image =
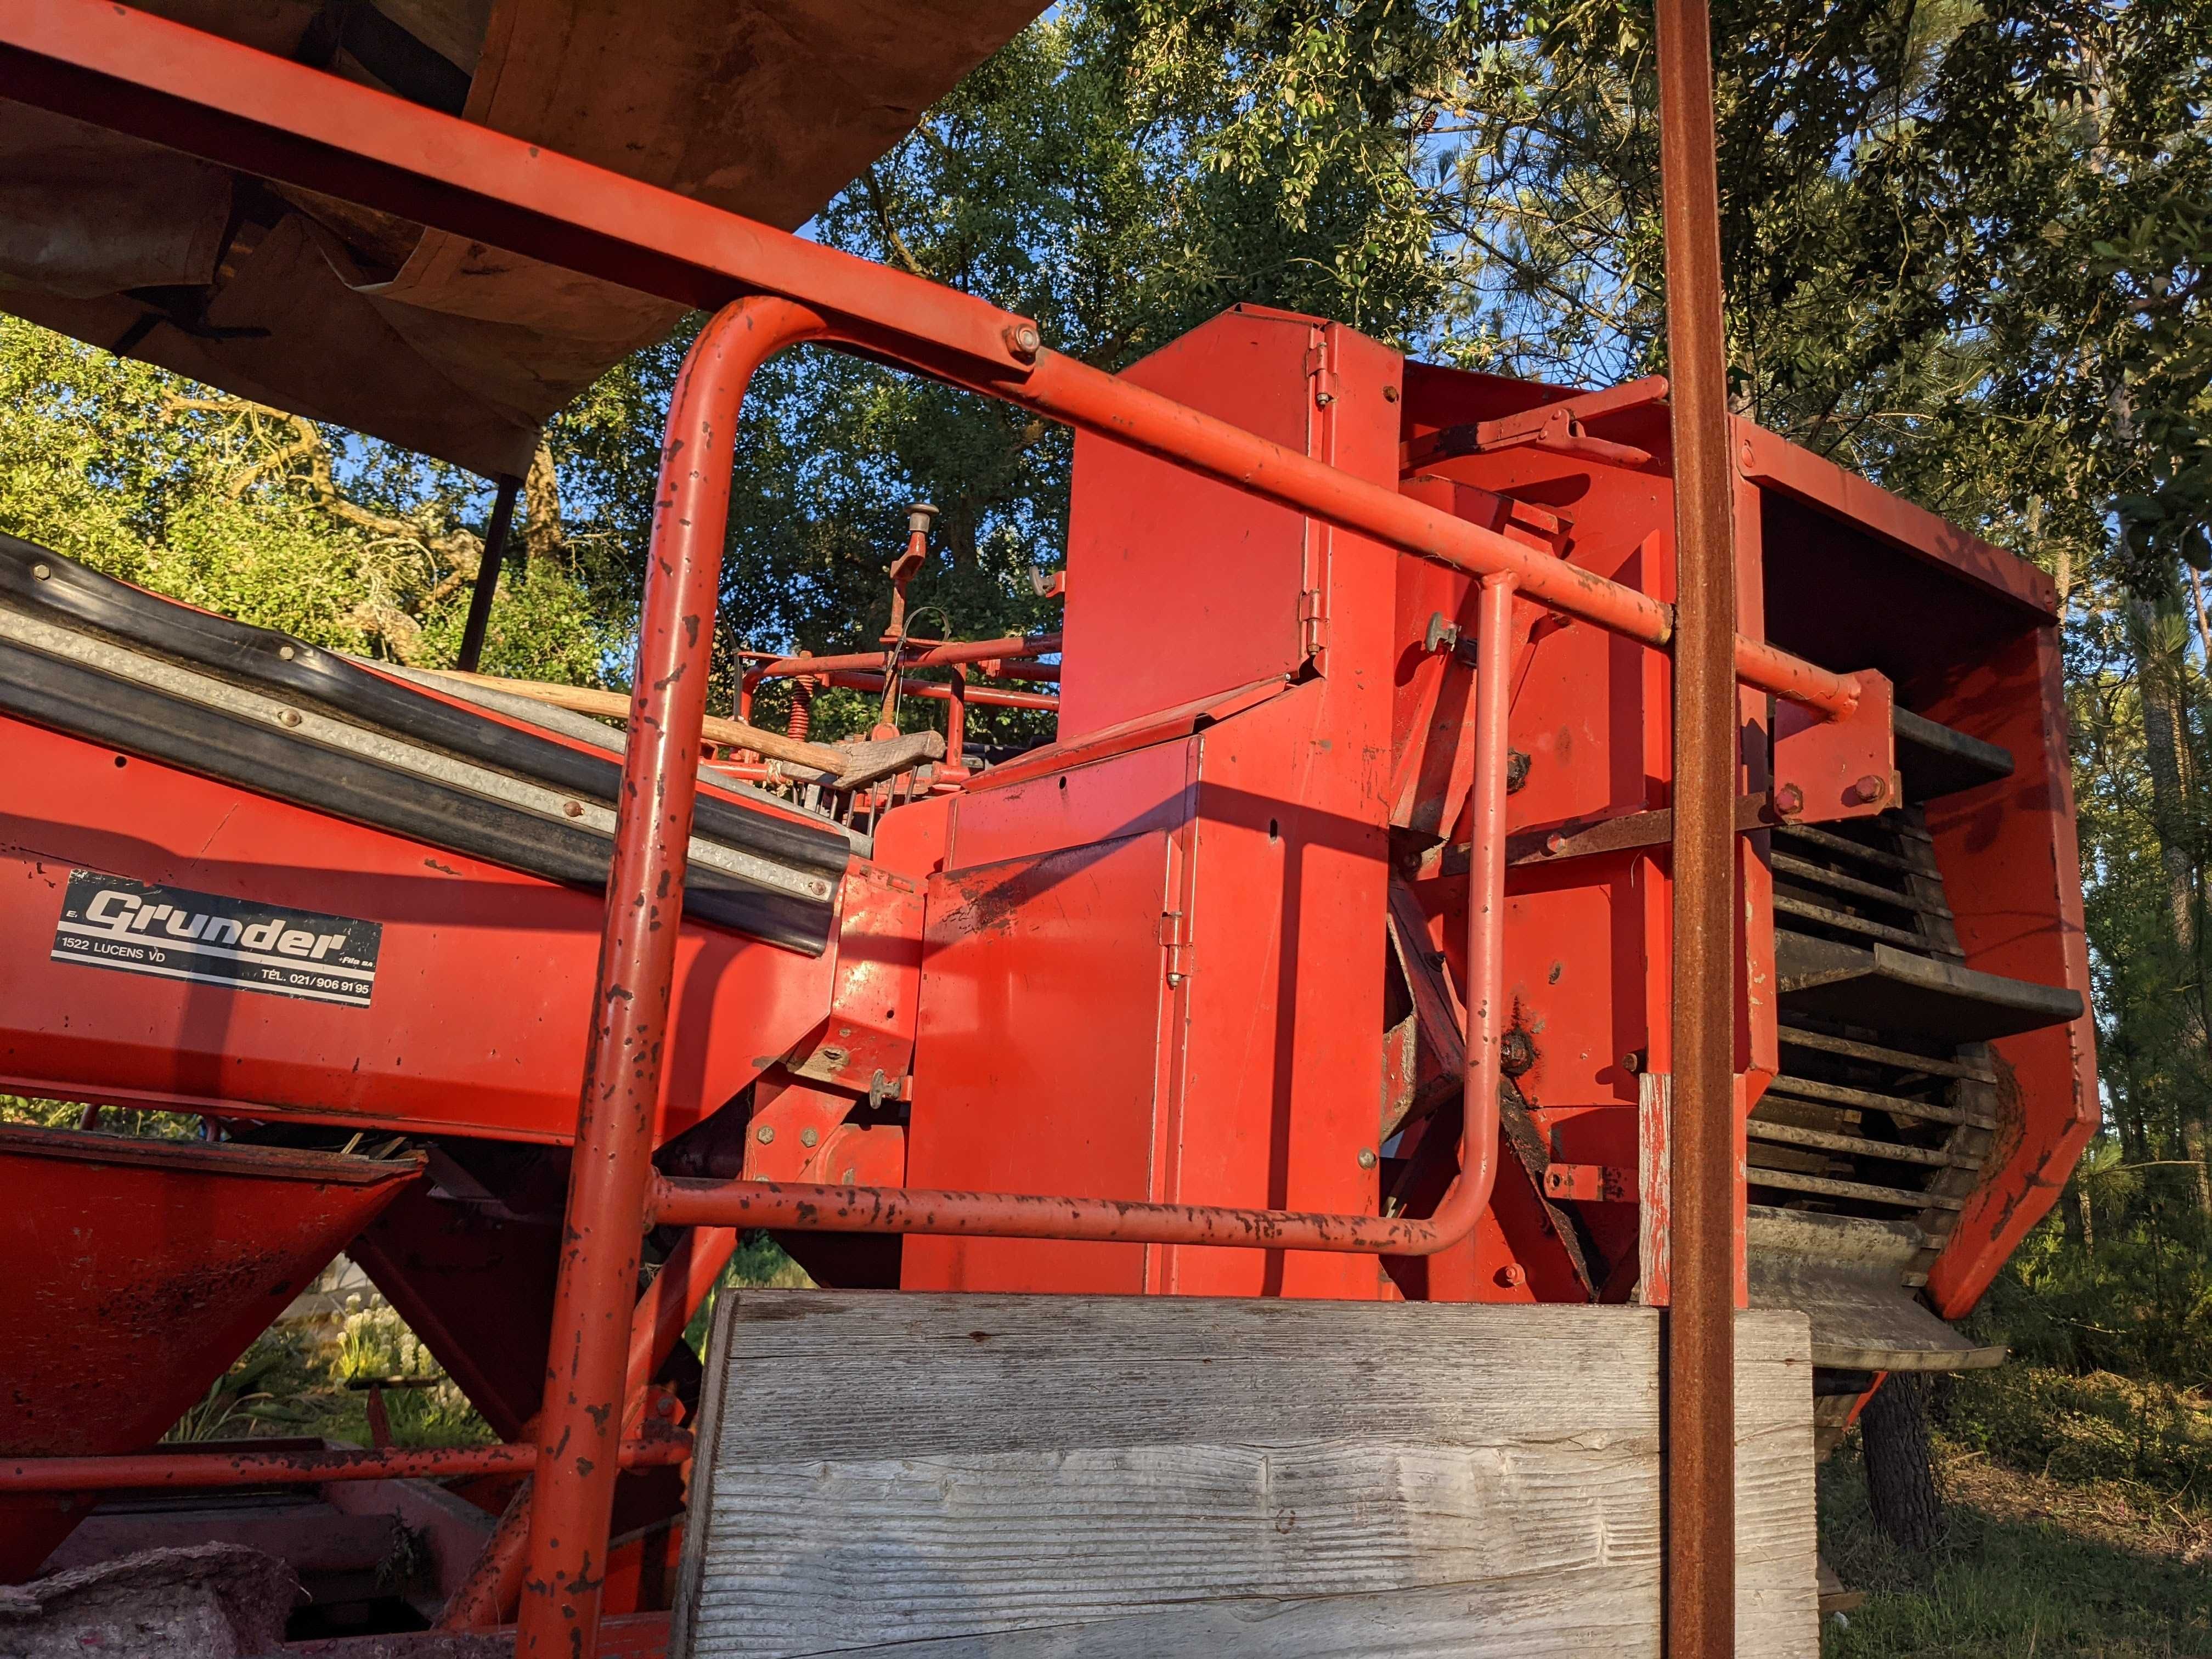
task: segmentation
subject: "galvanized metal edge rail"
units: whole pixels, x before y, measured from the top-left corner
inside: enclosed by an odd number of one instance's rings
[[[1399,550],[1479,575],[1511,574],[1526,597],[1657,647],[1670,643],[1674,621],[1669,605],[1042,348],[1034,323],[973,298],[337,77],[102,0],[17,0],[0,12],[0,94],[283,182],[325,192],[685,304],[714,307],[749,292],[784,295],[813,307],[841,340],[1160,458]],[[1757,641],[1736,638],[1734,661],[1742,682],[1839,719],[1856,705],[1857,683]]]

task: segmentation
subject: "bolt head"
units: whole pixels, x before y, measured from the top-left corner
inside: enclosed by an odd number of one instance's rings
[[[1499,1284],[1509,1288],[1519,1286],[1526,1281],[1526,1272],[1519,1263],[1510,1263],[1498,1271],[1496,1277]]]
[[[1003,333],[1006,344],[1014,356],[1025,361],[1033,359],[1041,349],[1041,335],[1034,324],[1024,321],[1009,325]]]
[[[280,724],[289,728],[296,727],[301,724],[302,717],[299,712],[293,709],[287,708],[280,711],[276,718]]]
[[[290,660],[294,659],[295,655],[295,648],[289,645],[280,647],[278,653],[281,659]]]
[[[1373,1149],[1362,1147],[1358,1155],[1358,1164],[1362,1170],[1371,1170],[1377,1166],[1378,1160],[1377,1154]]]
[[[1544,845],[1544,849],[1547,855],[1557,855],[1565,851],[1569,844],[1569,839],[1565,833],[1556,831],[1548,836]]]
[[[1785,818],[1791,818],[1802,814],[1804,807],[1804,799],[1802,789],[1795,784],[1784,784],[1774,792],[1773,802],[1778,816]]]
[[[756,1139],[763,1146],[772,1144],[775,1139],[775,1130],[772,1125],[763,1124],[756,1130]]]
[[[35,579],[41,580],[48,580],[52,574],[49,567],[42,562],[33,566],[33,574]]]
[[[1888,780],[1872,774],[1859,778],[1855,786],[1855,793],[1858,801],[1868,804],[1877,804],[1886,799],[1889,793]]]
[[[818,1132],[811,1126],[802,1129],[800,1136],[803,1146],[811,1148],[817,1144],[819,1138]]]
[[[586,810],[581,802],[573,799],[564,802],[562,810],[565,815],[573,819],[583,817]]]

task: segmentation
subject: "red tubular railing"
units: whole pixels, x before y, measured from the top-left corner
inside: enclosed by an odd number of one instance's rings
[[[522,1595],[517,1621],[518,1656],[592,1650],[623,1404],[624,1346],[609,1310],[635,1280],[641,1226],[678,1219],[676,1203],[690,1205],[695,1225],[823,1227],[828,1192],[758,1183],[661,1183],[648,1194],[650,1144],[670,1015],[676,918],[680,915],[737,421],[750,376],[776,350],[833,332],[821,316],[785,300],[752,299],[726,308],[708,325],[689,354],[673,393],[654,520],[598,992],[570,1184]],[[1496,890],[1469,908],[1470,1028],[1461,1176],[1427,1220],[974,1194],[934,1195],[957,1212],[916,1210],[933,1196],[899,1189],[847,1188],[854,1230],[929,1230],[1428,1255],[1466,1237],[1487,1206],[1495,1168],[1500,1054],[1497,993],[1474,981],[1478,969],[1495,979],[1500,948],[1511,580],[1483,584],[1475,788],[1477,827],[1492,825],[1479,872]],[[770,1223],[763,1206],[788,1203],[790,1218]]]
[[[1514,582],[1494,575],[1481,585],[1479,612],[1475,751],[1468,941],[1468,1028],[1460,1174],[1432,1216],[1419,1219],[1024,1194],[659,1177],[652,1183],[648,1218],[659,1224],[1193,1244],[1417,1256],[1435,1254],[1465,1239],[1488,1204],[1495,1173],[1504,1030],[1501,1006],[1509,665]]]
[[[674,954],[680,923],[738,415],[744,391],[759,364],[786,347],[830,331],[818,314],[787,301],[754,299],[726,307],[706,325],[687,356],[672,395],[653,529],[603,942],[567,1206],[538,1443],[543,1449],[530,1512],[530,1550],[518,1615],[517,1655],[551,1658],[594,1651],[631,1322],[663,1053],[669,1037]]]
[[[284,1484],[320,1484],[337,1481],[528,1474],[539,1466],[543,1453],[536,1445],[509,1443],[488,1446],[255,1453],[147,1453],[0,1460],[0,1493],[63,1493],[150,1488],[191,1490]],[[621,1441],[615,1452],[623,1468],[682,1463],[692,1455],[689,1436]]]

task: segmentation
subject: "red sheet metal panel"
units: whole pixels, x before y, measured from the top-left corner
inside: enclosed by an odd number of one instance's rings
[[[603,906],[600,898],[11,721],[0,731],[10,766],[44,780],[40,806],[20,801],[0,813],[0,950],[15,967],[0,1032],[0,1087],[50,1096],[553,1141],[572,1137]],[[367,1009],[134,975],[48,959],[72,868],[378,922],[383,939]],[[836,952],[813,960],[706,927],[686,925],[678,949],[678,994],[685,1014],[667,1065],[664,1137],[721,1104],[823,1018]]]
[[[1154,830],[957,871],[932,878],[907,1181],[910,1186],[1138,1199],[1150,1194],[1154,1115],[1164,1079],[1163,1025],[1171,1003],[1158,925],[1173,892],[1170,833]],[[1145,1246],[913,1237],[904,1243],[903,1287],[1137,1293],[1145,1288]]]
[[[332,1154],[0,1127],[0,1329],[7,1333],[0,1370],[0,1451],[30,1455],[74,1455],[143,1449],[156,1441],[353,1236],[422,1172],[419,1158],[385,1162]],[[0,1502],[0,1581],[31,1577],[90,1500],[24,1497]]]
[[[1087,441],[1079,454],[1069,587],[1092,602],[1069,613],[1060,770],[984,788],[951,806],[951,858],[931,890],[909,1179],[914,1185],[1094,1194],[1191,1203],[1372,1214],[1376,1206],[1391,684],[1365,667],[1391,656],[1398,561],[1386,550],[1297,516],[1251,505],[1150,459]],[[1243,307],[1148,360],[1132,378],[1254,426],[1377,483],[1395,478],[1397,358],[1372,343],[1311,319]],[[1384,1282],[1372,1261],[1239,1250],[915,1240],[907,1243],[906,1285],[982,1287],[1084,1288],[1372,1297]],[[1304,664],[1321,671],[1237,713],[1237,689]],[[1229,693],[1212,722],[1145,724],[1155,709]],[[1158,596],[1195,581],[1194,603],[1163,611]]]
[[[1060,735],[1063,742],[1152,711],[1297,669],[1307,653],[1300,605],[1310,588],[1306,568],[1322,530],[1288,509],[1256,501],[1224,485],[1202,483],[1089,434],[1079,434],[1068,537],[1068,586],[1064,635],[1073,645],[1062,665]],[[1285,384],[1322,374],[1323,332],[1305,319],[1242,306],[1127,371],[1122,379],[1194,405],[1295,451],[1307,453],[1316,412],[1312,396],[1285,396]]]
[[[1959,668],[1945,694],[1924,705],[1930,717],[2010,750],[2016,768],[2011,778],[1930,803],[1927,820],[1967,967],[2044,984],[2075,987],[2087,999],[2090,979],[2064,710],[2061,648],[2055,628],[2036,628],[1980,663]],[[1983,1179],[1944,1252],[1929,1268],[1929,1295],[1941,1314],[1957,1318],[1971,1309],[2028,1231],[2047,1214],[2102,1118],[2096,1082],[2094,1016],[2087,1011],[2077,1021],[2001,1040],[1994,1045],[1998,1063],[2000,1124]]]

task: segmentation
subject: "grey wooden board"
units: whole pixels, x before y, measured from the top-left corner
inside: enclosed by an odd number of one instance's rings
[[[746,1291],[724,1298],[717,1316],[672,1653],[684,1659],[871,1652],[1080,1659],[1109,1654],[1323,1656],[1659,1654],[1660,1588],[1658,1318],[1647,1309]],[[1818,1653],[1809,1340],[1802,1314],[1743,1314],[1738,1321],[1739,1652],[1782,1659]]]

